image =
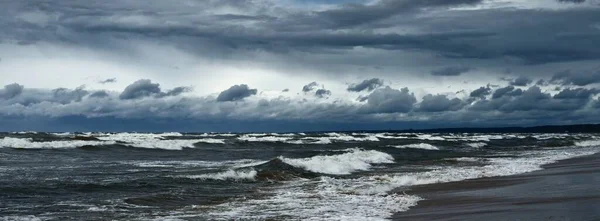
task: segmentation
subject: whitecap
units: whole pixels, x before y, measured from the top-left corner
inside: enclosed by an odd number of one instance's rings
[[[417,143],[419,144],[414,144],[402,145],[394,146],[392,147],[404,149],[406,148],[415,149],[432,150],[439,150],[439,148],[433,145],[425,143]]]
[[[93,146],[112,145],[117,142],[111,141],[82,141],[78,140],[70,141],[55,141],[39,142],[35,142],[30,138],[16,138],[6,137],[0,140],[0,147],[14,148],[25,149],[49,149],[70,148],[74,148],[86,146]]]
[[[473,148],[481,148],[486,146],[489,144],[482,142],[479,142],[475,143],[467,143],[466,145]]]
[[[231,169],[226,171],[217,173],[204,174],[198,175],[193,175],[183,176],[183,177],[191,179],[212,180],[255,180],[256,174],[257,176],[257,171],[252,169],[253,170],[233,170]]]
[[[291,158],[279,157],[282,161],[293,166],[305,169],[314,172],[328,174],[343,175],[358,171],[365,171],[370,169],[373,164],[393,163],[394,159],[392,156],[386,153],[373,150],[368,150],[352,149],[346,153],[335,155],[319,155],[308,158],[295,159]]]

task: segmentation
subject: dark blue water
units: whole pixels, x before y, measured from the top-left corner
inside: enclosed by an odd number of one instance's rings
[[[540,170],[542,165],[569,158],[592,154],[599,151],[599,137],[593,134],[398,134],[378,133],[350,134],[338,133],[316,134],[191,134],[169,133],[165,134],[41,133],[0,133],[0,220],[294,220],[305,219],[328,220],[385,220],[394,213],[408,210],[419,202],[420,196],[399,194],[399,189],[421,184],[450,182],[483,177],[504,176]]]

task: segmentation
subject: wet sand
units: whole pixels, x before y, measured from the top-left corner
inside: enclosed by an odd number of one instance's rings
[[[544,166],[544,170],[514,176],[487,178],[440,184],[416,186],[405,192],[411,195],[415,194],[424,198],[418,205],[405,212],[395,214],[392,220],[483,220],[487,221],[498,220],[548,220],[559,221],[600,220],[600,154],[566,160]]]

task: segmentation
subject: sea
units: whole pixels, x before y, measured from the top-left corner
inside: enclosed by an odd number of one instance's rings
[[[590,155],[600,152],[600,134],[595,134],[427,133],[252,133],[243,134],[221,133],[62,133],[15,132],[0,134],[0,220],[170,220],[387,220],[395,214],[409,211],[425,198],[407,191],[414,186],[462,181],[481,178],[509,176],[542,170],[544,165],[567,159]]]

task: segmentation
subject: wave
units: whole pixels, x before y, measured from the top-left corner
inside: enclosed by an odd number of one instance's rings
[[[405,148],[414,149],[433,150],[439,150],[439,148],[433,145],[425,143],[420,143],[416,144],[410,144],[406,145],[392,146],[396,148],[407,149]]]
[[[183,177],[191,179],[210,180],[223,180],[221,181],[230,180],[255,180],[256,177],[258,173],[256,170],[233,170],[231,169],[226,171],[217,173],[194,175],[183,176]]]
[[[254,136],[244,135],[237,138],[237,139],[241,141],[252,142],[285,142],[291,139],[292,138],[287,137],[267,136]]]
[[[391,190],[401,187],[428,184],[452,182],[485,177],[506,176],[541,170],[543,165],[565,159],[593,154],[598,150],[583,149],[555,150],[539,152],[527,152],[516,157],[502,158],[464,158],[463,161],[480,161],[486,165],[482,166],[430,167],[429,171],[370,176],[351,179],[333,178],[324,176],[317,180],[307,180],[299,182],[286,183],[281,187],[273,190],[270,197],[256,199],[235,201],[218,205],[216,210],[208,212],[210,216],[225,219],[264,219],[284,216],[300,220],[308,219],[329,220],[385,220],[395,213],[409,210],[421,200],[420,196],[401,194]]]
[[[349,152],[336,155],[320,155],[308,158],[297,159],[281,157],[280,158],[283,162],[296,167],[303,168],[309,171],[325,174],[342,175],[352,174],[352,172],[369,170],[373,164],[394,163],[394,158],[389,154],[373,150],[350,149]]]
[[[197,139],[187,139],[169,140],[165,140],[165,137],[171,137],[181,135],[180,133],[149,134],[135,133],[118,133],[116,134],[110,134],[102,136],[98,136],[97,139],[107,141],[113,141],[125,143],[125,145],[141,148],[157,149],[174,150],[181,150],[184,148],[195,148],[194,144],[198,143],[225,144],[224,140],[220,139],[209,138]]]
[[[581,147],[589,147],[600,146],[600,140],[586,140],[588,141],[584,141],[576,142],[575,145]]]
[[[220,161],[198,161],[194,160],[186,161],[140,161],[142,160],[134,161],[123,161],[119,163],[128,165],[132,165],[137,167],[148,168],[166,168],[170,167],[179,168],[195,167],[208,168],[229,167],[236,168],[248,167],[265,163],[265,161],[254,160],[250,159],[240,159],[242,160]]]
[[[16,138],[6,137],[0,140],[0,147],[14,148],[19,149],[49,149],[72,148],[76,148],[86,146],[94,146],[113,145],[117,143],[114,141],[83,141],[79,140],[67,141],[53,141],[39,142],[35,142],[30,138]]]
[[[466,145],[473,148],[481,148],[486,146],[489,144],[482,142],[479,142],[475,143],[467,143]]]

